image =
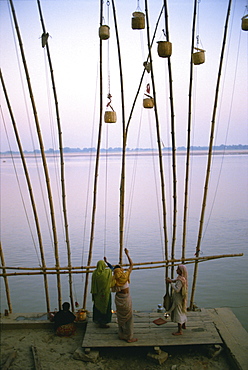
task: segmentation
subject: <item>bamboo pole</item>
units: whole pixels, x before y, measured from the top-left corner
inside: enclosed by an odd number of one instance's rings
[[[97,197],[98,177],[98,173],[100,153],[101,142],[102,130],[102,125],[103,103],[103,84],[102,77],[103,79],[102,64],[102,40],[103,39],[99,38],[100,42],[99,47],[100,60],[99,63],[100,85],[100,92],[99,96],[100,102],[99,122],[98,139],[96,155],[95,171],[94,178],[93,198],[92,213],[91,222],[90,241],[88,257],[88,265],[90,265],[92,257],[93,246],[94,236],[95,223],[96,203]],[[85,310],[86,306],[88,286],[89,275],[87,272],[85,281],[83,301],[83,307]],[[100,26],[102,25],[103,13],[103,5],[101,0],[100,1]]]
[[[9,287],[8,280],[7,276],[3,275],[4,279],[5,288],[6,296],[9,312],[12,313],[12,306],[11,302],[10,293]],[[1,263],[3,266],[2,271],[3,269],[3,274],[6,274],[5,262],[4,255],[2,248],[2,245],[0,241],[0,257]]]
[[[122,118],[122,167],[121,171],[120,194],[120,206],[119,204],[120,211],[119,220],[120,224],[119,231],[119,263],[122,263],[123,250],[124,240],[124,226],[125,218],[124,220],[125,202],[125,171],[126,149],[126,143],[127,139],[125,123],[125,113],[124,92],[121,57],[119,37],[117,23],[115,4],[114,0],[112,0],[112,4],[114,21],[116,37],[117,47],[118,52],[119,70],[120,78],[121,96]]]
[[[48,198],[50,209],[53,237],[55,254],[55,258],[56,268],[60,267],[59,266],[58,244],[56,227],[53,202],[49,176],[46,160],[43,142],[39,121],[33,94],[29,73],[27,65],[23,46],[21,36],[19,29],[14,7],[13,5],[13,1],[9,0],[13,17],[20,48],[23,64],[26,76],[27,83],[32,107],[34,116],[39,143],[44,171],[46,182],[47,188]],[[61,309],[61,291],[60,276],[61,275],[57,274],[57,281],[58,301],[58,305]]]
[[[200,248],[201,244],[203,227],[207,200],[209,182],[212,159],[213,145],[215,129],[215,121],[217,109],[218,100],[220,83],[222,69],[225,49],[227,34],[230,15],[232,0],[229,0],[228,5],[225,24],[224,29],[224,33],[221,53],[220,58],[218,74],[216,86],[215,96],[213,110],[212,115],[210,136],[207,166],[203,197],[201,213],[197,244],[196,249],[196,257],[198,257],[200,252]],[[193,308],[195,288],[196,286],[196,281],[198,269],[198,262],[196,262],[195,265],[193,278],[191,295],[190,304],[190,309]]]
[[[22,146],[17,127],[8,96],[3,77],[1,69],[0,70],[0,77],[5,97],[12,123],[16,139],[20,154],[24,171],[30,198],[32,208],[36,227],[37,234],[39,245],[41,260],[43,270],[45,270],[46,266],[44,252],[42,239],[39,222],[35,201],[29,174],[26,162],[23,151]],[[48,313],[50,310],[50,305],[48,287],[48,283],[46,275],[44,275],[44,284],[46,301],[47,311]]]
[[[175,131],[175,115],[174,110],[173,87],[173,83],[171,63],[171,58],[169,57],[167,58],[168,62],[169,85],[170,99],[171,123],[171,129],[172,151],[172,161],[173,183],[173,229],[172,236],[171,255],[171,259],[173,259],[175,254],[176,233],[177,225],[177,185],[176,162],[176,154]],[[167,41],[170,41],[169,37],[168,14],[167,4],[167,0],[164,0],[165,18],[165,26]],[[171,275],[173,279],[174,273],[174,268],[172,264]]]
[[[134,270],[162,268],[167,267],[169,268],[173,265],[178,265],[182,263],[182,259],[172,259],[174,260],[163,261],[138,263],[134,264]],[[243,256],[243,253],[239,253],[237,254],[226,254],[222,255],[210,256],[190,258],[185,258],[184,264],[192,264],[196,261],[200,262],[204,262],[217,259],[239,257]],[[51,271],[48,267],[45,272],[41,271],[33,272],[26,272],[0,273],[0,276],[21,276],[38,275],[43,274],[52,275],[57,274],[57,268],[56,271]],[[88,274],[93,272],[97,266],[88,266],[84,268],[88,270],[86,271],[82,270],[81,267],[74,267],[71,269],[78,269],[71,272],[74,274],[80,274],[84,273]],[[14,267],[0,266],[0,269],[4,270],[11,269],[18,269],[18,267]],[[68,267],[66,268],[59,268],[66,271],[60,271],[59,274],[67,274]],[[35,271],[40,268],[22,268],[20,269]],[[148,264],[152,266],[143,266]],[[129,264],[124,264],[123,267]]]
[[[190,80],[189,85],[188,116],[188,122],[187,141],[186,164],[185,182],[184,199],[183,225],[182,246],[182,261],[185,257],[186,243],[187,223],[188,203],[189,180],[190,168],[190,155],[191,135],[191,131],[192,115],[191,117],[192,109],[192,97],[193,75],[193,65],[192,56],[194,48],[195,34],[196,22],[197,4],[197,0],[194,0],[193,20],[192,29],[191,53],[190,66]]]
[[[205,256],[195,257],[185,258],[186,263],[188,261],[204,260],[220,258],[231,257],[243,256],[243,253],[239,253],[237,254],[225,254],[219,255]],[[134,266],[149,265],[165,263],[167,264],[170,263],[181,263],[183,259],[177,259],[173,258],[175,259],[166,260],[143,262],[138,262],[133,264]],[[4,269],[25,270],[42,270],[42,268],[40,267],[13,267],[7,266],[3,265],[5,266],[0,266],[0,269]],[[95,269],[97,267],[95,266],[72,266],[71,268],[72,270],[76,269],[85,270]],[[60,267],[59,270],[67,270],[70,268],[67,266],[63,267]],[[55,268],[53,267],[48,267],[47,266],[46,271],[55,270]],[[128,264],[122,264],[123,267],[128,266],[130,265]]]
[[[148,2],[149,1],[145,0],[145,8],[147,27],[147,38],[149,54],[149,59],[151,66],[151,78],[153,90],[154,108],[156,124],[157,141],[158,145],[159,157],[160,179],[161,185],[162,203],[163,223],[164,239],[165,255],[165,259],[168,259],[168,239],[167,235],[166,214],[166,207],[165,190],[165,186],[163,168],[163,164],[162,151],[160,133],[158,114],[156,100],[156,93],[154,77],[153,68],[151,49],[149,25],[148,8]],[[166,276],[168,276],[168,269],[166,272]]]
[[[70,244],[68,223],[67,212],[66,196],[65,177],[64,164],[63,147],[62,132],[60,120],[59,108],[56,89],[54,76],[52,62],[49,48],[48,39],[45,46],[46,47],[47,55],[50,70],[53,92],[54,98],[57,123],[59,143],[60,158],[61,176],[62,201],[63,212],[65,233],[65,238],[67,249],[68,266],[71,266],[71,251]],[[72,276],[69,269],[69,287],[71,307],[73,312],[74,312],[73,283],[72,280]],[[46,30],[41,8],[40,1],[41,0],[37,0],[38,7],[39,11],[41,24],[42,26],[43,34],[46,34]]]

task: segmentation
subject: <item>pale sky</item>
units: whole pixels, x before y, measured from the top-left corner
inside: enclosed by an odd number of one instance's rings
[[[99,40],[98,33],[100,0],[40,0],[46,28],[50,35],[49,44],[57,91],[64,147],[96,147],[99,121]],[[241,19],[247,12],[247,0],[233,0],[221,82],[218,108],[216,118],[215,145],[248,144],[248,31],[241,31]],[[194,78],[192,108],[192,134],[191,145],[208,146],[214,99],[228,0],[201,0],[198,4],[197,26],[196,35],[199,35],[200,47],[206,50],[206,63],[194,67]],[[58,150],[58,139],[53,95],[45,48],[41,46],[42,29],[36,0],[13,0],[23,44],[45,149],[53,148]],[[2,72],[24,150],[39,149],[27,84],[11,14],[7,0],[0,0],[0,56]],[[191,37],[194,0],[168,0],[170,40],[172,44],[172,67],[176,136],[176,146],[186,146],[188,115],[188,101]],[[115,4],[117,15],[124,81],[125,114],[127,121],[143,70],[143,64],[147,56],[147,30],[131,30],[131,13],[137,10],[137,1],[125,0],[116,0]],[[117,124],[103,124],[102,148],[122,146],[122,128],[119,67],[111,1],[109,7],[104,0],[104,22],[110,26],[110,39],[103,42],[103,100],[104,110],[107,103],[108,85],[109,80],[113,107],[117,114]],[[171,146],[167,59],[158,57],[156,41],[163,40],[164,14],[159,24],[152,53],[159,118],[161,129],[161,140],[165,146]],[[146,84],[151,82],[150,74],[146,74],[130,126],[127,147],[156,147],[155,121],[154,110],[143,109],[142,105]],[[1,86],[0,90],[1,108],[1,152],[9,150],[8,139],[12,150],[18,150],[3,91]],[[149,0],[148,4],[151,39],[163,2],[163,0]],[[144,1],[140,0],[139,5],[143,12],[145,8]]]

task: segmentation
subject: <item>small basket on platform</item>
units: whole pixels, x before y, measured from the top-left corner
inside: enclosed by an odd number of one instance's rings
[[[83,309],[79,309],[81,310],[78,310],[77,317],[78,317],[78,321],[85,321],[87,316],[87,311]]]

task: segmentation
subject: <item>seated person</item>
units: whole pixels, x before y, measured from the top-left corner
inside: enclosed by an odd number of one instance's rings
[[[76,316],[68,309],[70,309],[70,305],[68,302],[64,302],[62,306],[62,310],[59,310],[55,315],[53,319],[53,320],[55,324],[55,330],[57,335],[60,336],[69,336],[75,333],[76,327],[74,323],[75,319],[76,321]]]

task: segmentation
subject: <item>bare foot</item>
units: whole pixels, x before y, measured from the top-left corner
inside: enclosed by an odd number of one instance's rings
[[[176,332],[172,333],[172,335],[177,336],[182,335],[182,332]]]
[[[110,326],[106,324],[100,324],[99,327],[102,328],[109,328]]]
[[[138,339],[137,338],[133,338],[126,341],[129,343],[130,343],[138,341]]]

